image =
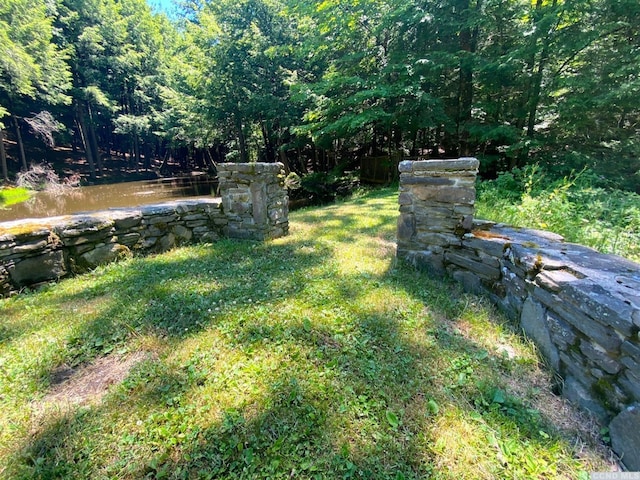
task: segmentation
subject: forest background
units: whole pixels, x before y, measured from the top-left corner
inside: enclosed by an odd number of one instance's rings
[[[31,162],[44,160],[55,145],[78,151],[89,177],[100,176],[114,158],[127,159],[117,167],[124,173],[175,163],[183,170],[206,169],[220,161],[282,161],[288,169],[304,177],[354,169],[363,158],[383,156],[436,158],[475,156],[481,160],[481,176],[492,179],[507,171],[518,178],[531,164],[551,178],[563,178],[586,168],[590,181],[604,187],[640,192],[640,78],[640,4],[635,0],[293,0],[195,0],[178,4],[170,16],[140,0],[6,0],[0,7],[0,152],[3,179],[8,180]]]

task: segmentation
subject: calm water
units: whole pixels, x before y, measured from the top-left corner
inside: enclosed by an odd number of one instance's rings
[[[37,218],[71,214],[120,207],[131,207],[156,203],[188,197],[205,196],[215,195],[218,182],[205,175],[200,176],[140,181],[106,185],[86,186],[75,188],[64,194],[53,194],[46,192],[39,192],[28,201],[5,208],[0,208],[0,222],[28,218]]]

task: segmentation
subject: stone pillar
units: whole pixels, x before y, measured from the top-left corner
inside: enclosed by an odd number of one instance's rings
[[[282,163],[223,163],[218,165],[218,175],[224,215],[227,217],[228,223],[224,229],[224,235],[231,238],[263,240],[285,236],[288,232],[288,198],[284,182],[284,172]]]
[[[397,233],[397,256],[405,259],[419,267],[424,267],[437,273],[444,273],[444,253],[450,246],[461,246],[462,236],[472,229],[475,198],[475,184],[479,163],[474,157],[448,160],[432,160],[404,161],[399,164],[400,178],[400,193],[399,197],[400,211]]]

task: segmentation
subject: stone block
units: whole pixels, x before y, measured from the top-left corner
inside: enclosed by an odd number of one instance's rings
[[[577,339],[577,337],[570,325],[565,322],[551,311],[547,311],[546,320],[552,340],[558,348],[564,350],[575,343]]]
[[[173,227],[173,232],[178,239],[183,242],[186,242],[190,241],[193,236],[193,232],[188,228],[182,225],[177,225]]]
[[[128,230],[135,227],[141,225],[142,221],[142,214],[139,212],[137,212],[128,217],[118,218],[114,220],[115,226],[118,231]]]
[[[412,205],[413,203],[413,199],[412,195],[406,192],[402,192],[404,193],[400,193],[398,199],[399,205],[403,206],[404,205]]]
[[[422,189],[418,192],[415,193],[416,198],[423,201],[433,201],[446,204],[471,204],[475,202],[475,189],[470,188],[448,187],[433,187],[435,188]]]
[[[147,220],[152,217],[175,216],[175,206],[170,204],[158,204],[156,205],[148,205],[140,207],[140,211],[142,214],[145,220]]]
[[[154,248],[158,240],[158,237],[152,236],[145,236],[140,246],[141,250],[148,250]]]
[[[241,216],[247,214],[251,212],[251,203],[235,201],[230,203],[229,208],[229,212],[233,214]]]
[[[157,242],[156,247],[159,252],[164,252],[170,250],[176,246],[176,238],[173,233],[169,233],[159,238]]]
[[[213,243],[219,240],[219,236],[214,232],[210,231],[208,231],[199,236],[197,236],[197,237],[200,242],[205,243]]]
[[[76,246],[70,247],[70,252],[71,256],[78,256],[83,254],[95,248],[95,244],[91,243],[85,243]]]
[[[474,158],[462,157],[464,158],[453,159],[431,160],[420,160],[411,162],[410,166],[405,164],[405,162],[401,162],[401,172],[410,167],[412,169],[407,171],[419,172],[422,171],[468,171],[476,173],[479,166],[479,161]]]
[[[13,267],[7,268],[13,284],[19,287],[27,286],[51,280],[56,280],[67,275],[67,268],[65,262],[64,255],[61,250],[47,252],[43,254],[26,258],[20,261],[16,261]]]
[[[418,250],[412,251],[402,250],[399,246],[398,251],[398,257],[405,259],[408,263],[421,270],[423,270],[431,274],[442,275],[446,273],[443,261],[443,254],[440,252],[432,250]]]
[[[404,173],[408,173],[412,171],[412,168],[414,161],[401,161],[398,166],[398,170],[401,174]]]
[[[579,345],[580,351],[596,365],[607,373],[613,375],[617,374],[620,371],[621,367],[620,363],[610,357],[604,349],[594,341],[589,341],[582,339]]]
[[[546,319],[546,310],[544,306],[529,296],[525,301],[522,310],[520,320],[520,326],[528,337],[532,339],[541,353],[555,371],[559,371],[560,366],[558,352],[556,347],[552,341]]]
[[[131,251],[127,246],[116,243],[109,243],[96,246],[97,247],[83,254],[75,260],[78,271],[85,271],[93,269],[101,265],[107,264],[130,255]]]
[[[602,406],[598,400],[593,397],[585,386],[573,377],[568,377],[564,379],[563,390],[563,395],[570,401],[580,407],[592,413],[601,421],[605,421],[609,415],[608,411]]]
[[[45,239],[42,240],[23,244],[17,245],[11,249],[11,254],[16,255],[22,255],[34,253],[42,250],[46,248],[49,242]]]
[[[89,217],[73,217],[73,219],[68,223],[55,228],[55,229],[59,236],[65,239],[82,236],[87,236],[105,230],[110,230],[114,227],[115,223],[114,221],[109,219]]]
[[[628,341],[623,342],[621,346],[621,351],[630,357],[635,361],[640,363],[640,345],[627,340]],[[640,374],[640,369],[639,372]]]
[[[625,466],[629,471],[636,472],[640,471],[640,404],[633,404],[622,411],[609,423],[609,431],[611,440],[612,448],[621,459]]]
[[[90,243],[88,244],[103,243],[107,239],[113,237],[114,230],[110,229],[109,230],[105,230],[91,234],[87,234],[79,236],[68,238],[63,238],[62,241],[65,247],[72,247],[80,245]]]
[[[456,186],[456,182],[455,179],[447,177],[420,176],[413,175],[411,176],[406,176],[403,181],[403,185],[417,185],[424,186],[428,188],[438,186]]]
[[[491,257],[500,258],[502,257],[507,240],[500,238],[484,238],[476,236],[472,234],[463,238],[463,246],[483,253]]]
[[[202,212],[198,212],[200,213],[195,213],[188,215],[182,216],[182,221],[188,222],[204,220],[206,220],[210,217],[208,215]]]
[[[536,283],[543,288],[556,293],[561,291],[567,283],[580,280],[576,276],[569,271],[563,270],[545,270],[543,265],[543,270],[539,272],[535,279]]]
[[[415,216],[410,214],[403,214],[398,217],[397,224],[397,238],[399,243],[411,240],[416,233]]]
[[[176,214],[169,214],[171,215],[166,215],[150,216],[145,218],[146,224],[154,226],[164,224],[166,225],[174,223],[178,218]]]
[[[629,398],[632,398],[636,402],[640,402],[640,371],[636,370],[632,371],[631,370],[627,370],[618,378],[618,382],[623,389],[628,393]],[[635,371],[637,374],[632,373]]]
[[[197,221],[189,221],[185,223],[186,227],[193,229],[194,227],[198,227],[207,225],[209,221],[205,220],[199,220]]]
[[[632,319],[632,307],[622,299],[612,294],[612,288],[607,289],[602,285],[589,281],[585,281],[578,284],[566,284],[559,296],[564,300],[575,305],[581,310],[587,314],[596,321],[606,326],[611,326],[626,336],[630,336],[634,330]]]
[[[162,236],[168,230],[168,226],[165,224],[158,224],[154,226],[148,226],[145,231],[145,236],[158,237]]]
[[[492,280],[498,280],[501,276],[499,266],[485,263],[478,257],[474,258],[470,255],[464,255],[464,250],[460,250],[461,254],[450,252],[445,253],[445,261],[461,267],[474,273],[485,279]]]
[[[266,194],[266,185],[261,182],[253,182],[250,187],[252,207],[252,214],[255,224],[260,225],[266,224],[268,219],[267,213]]]
[[[451,276],[458,282],[462,284],[464,289],[469,292],[478,294],[487,293],[478,276],[468,271],[456,269],[448,269]]]
[[[117,238],[117,243],[118,243],[131,247],[137,243],[141,237],[140,233],[134,232],[116,236],[118,237]]]
[[[598,343],[607,351],[614,354],[619,351],[622,341],[612,328],[606,327],[595,321],[580,310],[565,302],[555,295],[539,287],[534,287],[532,294],[536,299],[545,305],[554,312],[558,316],[589,338],[597,339]]]

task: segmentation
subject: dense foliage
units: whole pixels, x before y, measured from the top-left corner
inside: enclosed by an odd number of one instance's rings
[[[183,3],[171,19],[152,10],[143,0],[8,0],[0,8],[0,120],[18,145],[8,164],[1,149],[4,177],[28,163],[21,147],[21,132],[83,146],[91,175],[100,174],[109,155],[128,152],[129,168],[150,167],[152,157],[182,159],[185,168],[206,167],[217,161],[280,161],[297,173],[327,172],[341,164],[350,169],[362,157],[402,152],[405,156],[449,157],[474,154],[482,160],[482,173],[487,177],[536,162],[560,177],[586,165],[625,188],[638,190],[640,89],[637,67],[640,61],[640,4],[635,0],[387,0],[200,0]],[[54,121],[38,123],[34,118],[41,111],[52,112]]]
[[[583,244],[602,252],[620,255],[635,261],[640,261],[640,196],[635,193],[609,188],[602,178],[586,170],[560,179],[554,179],[540,170],[539,165],[531,165],[525,168],[502,174],[495,180],[480,182],[478,191],[477,212],[478,217],[513,225],[556,232],[564,236],[566,241]]]

